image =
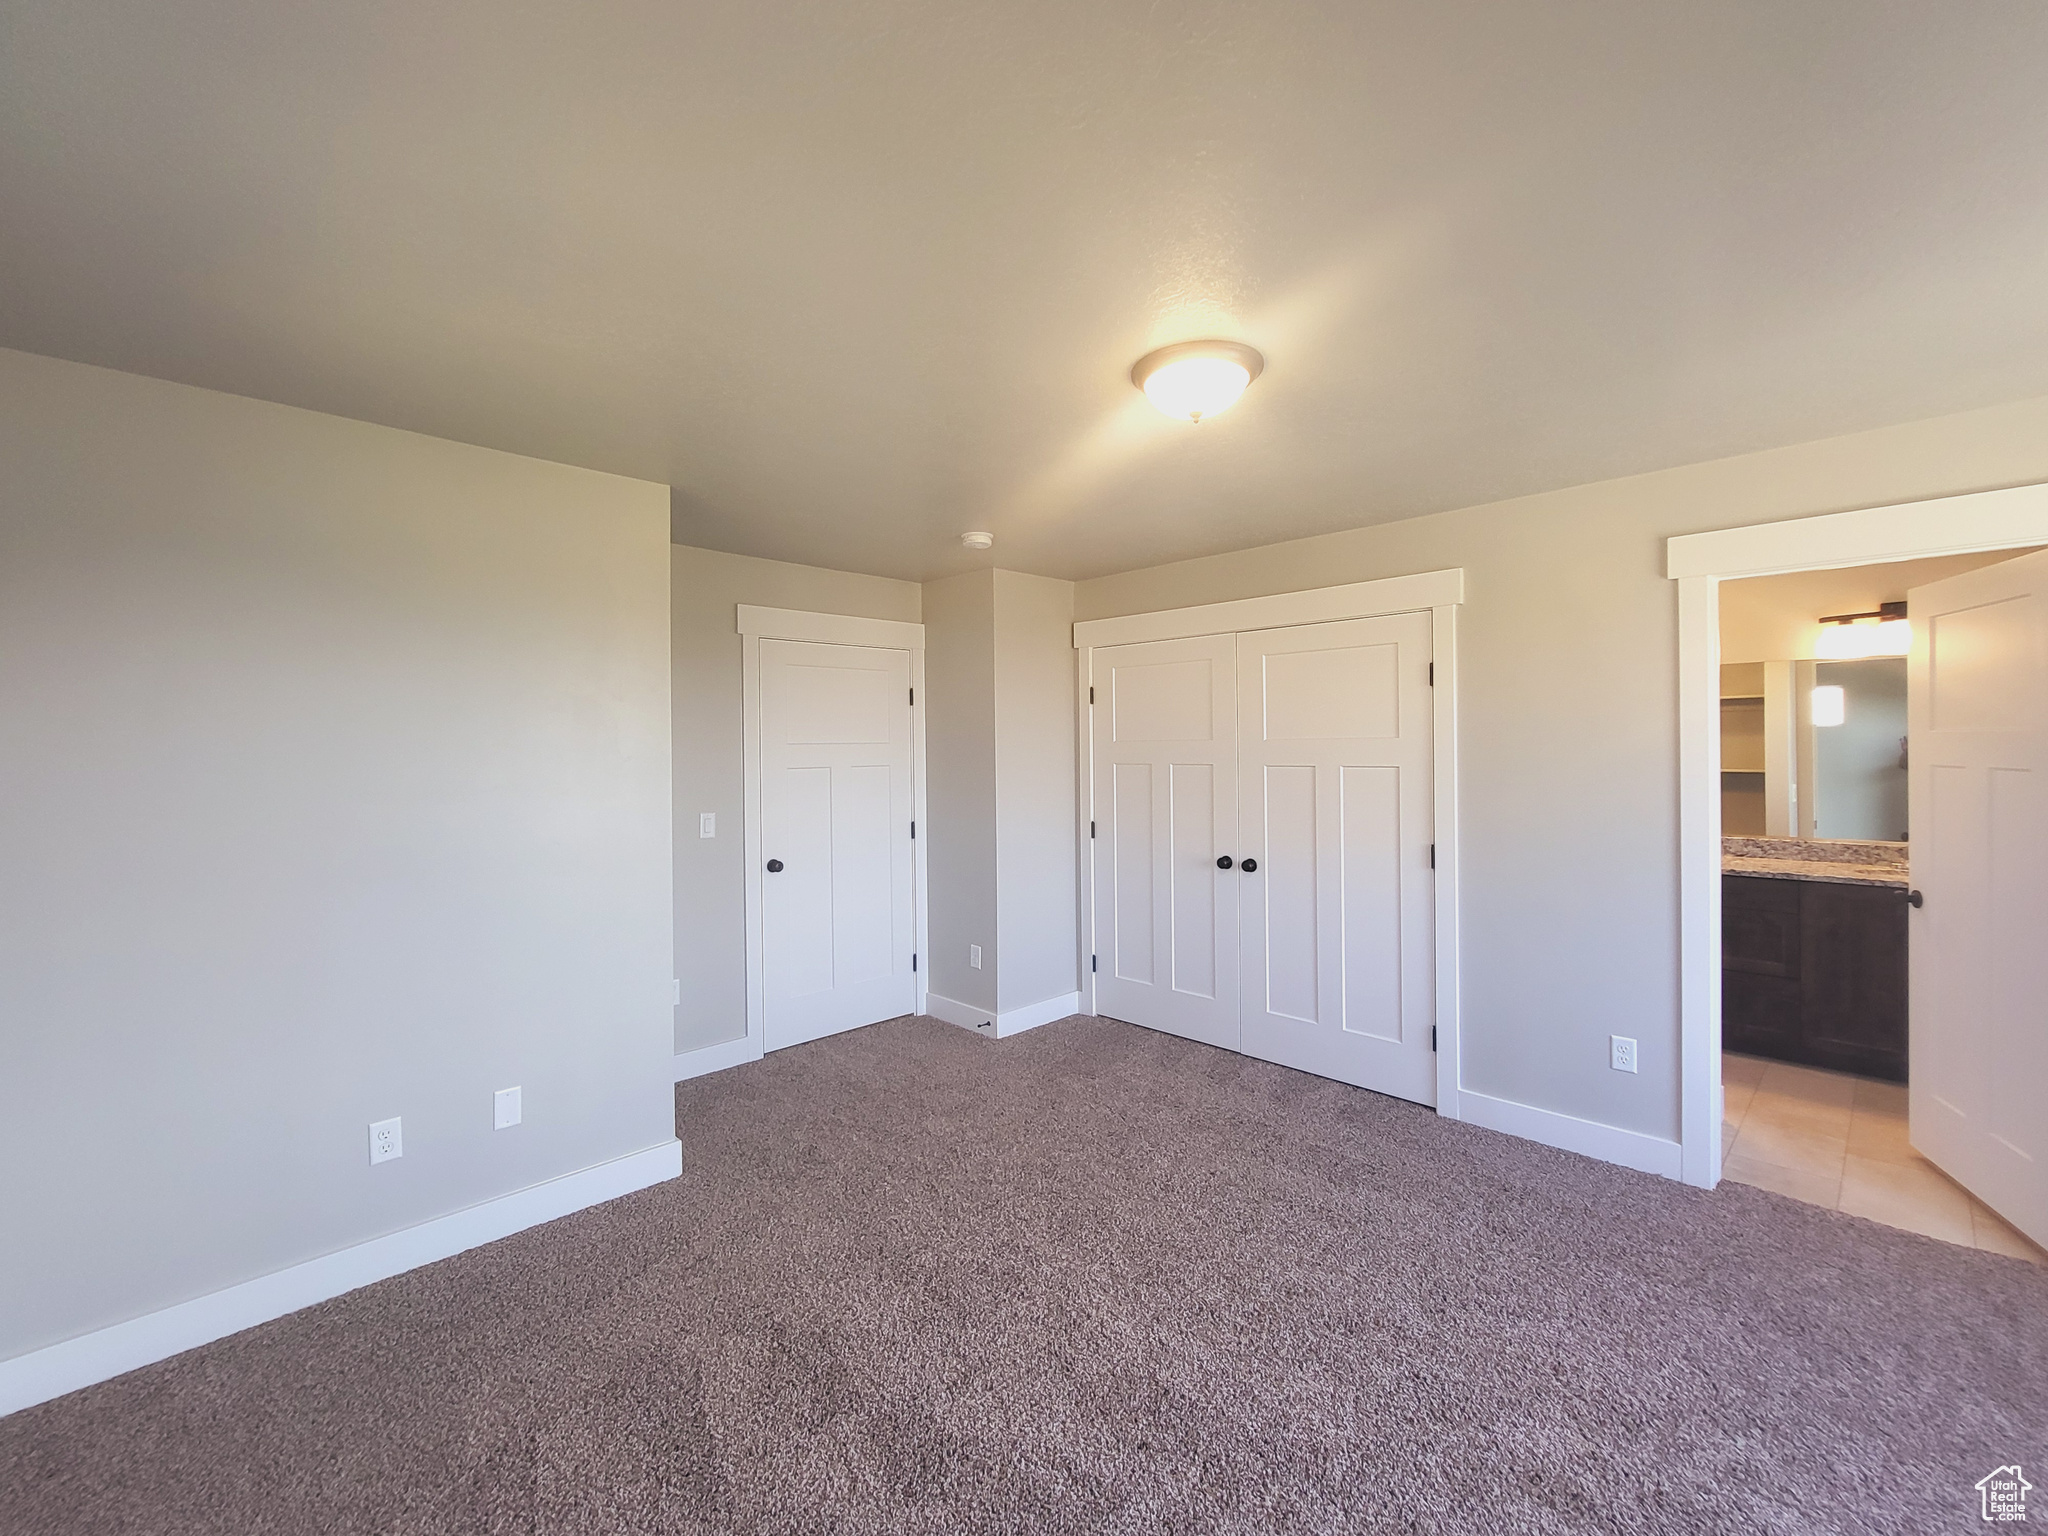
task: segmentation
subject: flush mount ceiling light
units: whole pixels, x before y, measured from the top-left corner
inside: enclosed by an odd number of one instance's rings
[[[1133,366],[1131,379],[1158,410],[1171,417],[1196,422],[1227,410],[1262,372],[1265,361],[1258,351],[1242,343],[1219,340],[1202,340],[1175,344],[1150,352]]]
[[[1821,660],[1847,660],[1906,656],[1911,649],[1911,625],[1906,616],[1907,606],[1903,601],[1883,603],[1877,611],[1822,617],[1814,655]]]
[[[984,531],[972,531],[961,534],[961,543],[969,550],[986,550],[992,547],[994,540],[992,534]]]

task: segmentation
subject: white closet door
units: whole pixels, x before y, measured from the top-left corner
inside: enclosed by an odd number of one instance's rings
[[[1233,1050],[1238,1046],[1237,875],[1217,868],[1217,859],[1232,855],[1237,800],[1233,636],[1225,635],[1099,648],[1092,654],[1096,1009],[1102,1014]]]
[[[2037,1242],[2048,1243],[2048,944],[2048,641],[2048,553],[2036,553],[1914,589],[1908,595],[1914,639],[1909,665],[1909,816],[1913,881],[1925,904],[1910,916],[1909,1114],[1911,1143],[1991,1208]]]
[[[765,1049],[775,1049],[914,1011],[914,873],[911,822],[912,711],[909,698],[910,659],[907,651],[765,639],[759,642],[761,894]]]
[[[1256,870],[1237,876],[1242,893],[1243,1045],[1248,1054],[1415,1101],[1435,1103],[1432,872],[1430,866],[1431,793],[1430,616],[1407,614],[1238,635],[1240,857],[1256,860]]]

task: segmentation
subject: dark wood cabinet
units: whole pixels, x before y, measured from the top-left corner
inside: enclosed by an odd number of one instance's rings
[[[1905,890],[1897,888],[1723,874],[1723,1044],[1731,1050],[1902,1082],[1907,1068],[1907,934]]]

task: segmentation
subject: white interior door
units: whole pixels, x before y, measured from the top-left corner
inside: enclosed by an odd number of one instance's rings
[[[1233,847],[1237,797],[1234,636],[1221,635],[1099,648],[1092,653],[1094,858],[1096,944],[1095,1005],[1099,1013],[1229,1049],[1238,1046],[1237,906],[1239,890]],[[1232,870],[1218,869],[1217,860],[1232,857]]]
[[[772,1050],[914,1011],[914,873],[911,816],[912,719],[909,652],[901,650],[764,639],[759,642],[761,896],[765,1049]]]
[[[1913,880],[1925,903],[1910,920],[1909,1114],[1912,1144],[2034,1241],[2048,1244],[2048,898],[2048,808],[2044,808],[2044,776],[2048,776],[2048,551],[2018,558],[1914,589],[1908,598],[1915,639],[1909,663],[1909,816]]]
[[[1243,634],[1237,637],[1243,986],[1242,1049],[1265,1059],[1426,1104],[1435,1103],[1431,764],[1433,720],[1430,698],[1431,620],[1420,612]]]

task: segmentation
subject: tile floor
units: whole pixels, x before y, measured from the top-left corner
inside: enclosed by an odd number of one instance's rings
[[[1724,1174],[1726,1178],[1936,1238],[2048,1264],[2048,1255],[1942,1173],[1908,1144],[1906,1089],[1897,1085],[1726,1052],[1723,1058],[1724,1114]]]

